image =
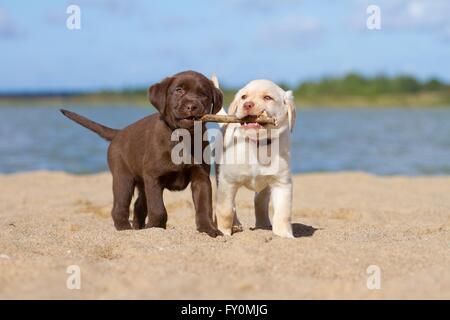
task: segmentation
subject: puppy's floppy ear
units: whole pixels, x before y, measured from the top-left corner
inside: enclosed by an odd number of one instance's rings
[[[238,98],[237,98],[239,91],[234,97],[233,101],[231,101],[230,106],[228,108],[228,115],[232,116],[233,115],[236,113],[238,104]]]
[[[149,87],[148,92],[149,100],[152,105],[162,114],[164,114],[165,109],[166,105],[166,99],[168,88],[170,85],[173,79],[173,77],[168,77],[164,79],[164,80]]]
[[[288,118],[289,128],[291,132],[295,126],[296,116],[296,109],[294,101],[293,92],[290,90],[285,92],[284,97],[284,104],[286,105],[287,109]]]
[[[234,115],[236,113],[238,104],[237,102],[237,98],[235,97],[229,106],[228,111],[228,115]]]

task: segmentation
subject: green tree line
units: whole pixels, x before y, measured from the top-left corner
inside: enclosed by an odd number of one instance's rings
[[[401,75],[393,77],[389,77],[384,75],[380,75],[372,77],[366,77],[356,73],[351,73],[343,77],[326,77],[318,81],[306,81],[302,83],[294,90],[296,94],[304,96],[313,96],[326,94],[331,95],[358,96],[373,96],[389,94],[403,94],[412,93],[446,91],[450,92],[450,86],[436,78],[433,78],[426,81],[418,81],[415,77],[407,75]]]

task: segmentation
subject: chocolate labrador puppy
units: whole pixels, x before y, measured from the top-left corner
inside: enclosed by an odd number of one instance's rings
[[[174,164],[171,159],[171,149],[179,142],[170,140],[173,130],[180,128],[186,129],[193,135],[194,120],[207,113],[217,113],[222,107],[223,95],[207,77],[194,71],[185,71],[165,79],[149,88],[149,100],[160,112],[144,118],[121,130],[106,127],[67,110],[60,110],[64,115],[83,126],[95,132],[105,139],[111,141],[108,151],[108,164],[113,177],[113,195],[114,199],[112,217],[117,230],[137,229],[155,227],[166,228],[167,214],[163,199],[163,189],[184,190],[190,182],[196,213],[197,231],[207,233],[211,238],[222,234],[214,225],[212,219],[212,193],[209,175],[211,166],[205,163],[199,164]],[[129,221],[129,208],[135,188],[138,188],[138,196],[134,204],[134,213],[132,227]],[[203,142],[203,149],[207,147],[208,142]],[[192,145],[195,137],[191,137]]]

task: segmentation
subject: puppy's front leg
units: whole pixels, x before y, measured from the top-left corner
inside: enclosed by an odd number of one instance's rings
[[[273,205],[274,210],[273,223],[273,227],[272,229],[275,234],[279,236],[289,238],[293,238],[292,225],[291,226],[292,204],[292,182],[287,182],[289,183],[277,184],[271,187],[271,197]]]
[[[207,233],[210,237],[216,237],[223,234],[213,225],[212,214],[212,193],[211,182],[209,176],[209,171],[202,167],[197,166],[192,169],[191,178],[191,187],[193,200],[196,212],[196,223],[198,231]]]
[[[227,182],[224,178],[220,177],[217,190],[216,213],[217,223],[219,230],[223,232],[223,234],[228,235],[232,234],[233,223],[235,219],[234,202],[237,190],[237,186],[231,183]],[[236,218],[237,221],[237,215]]]
[[[148,220],[146,228],[158,227],[159,228],[166,228],[167,216],[166,208],[165,208],[163,200],[163,189],[157,179],[152,177],[145,177],[144,181],[145,187],[145,194],[147,202]]]

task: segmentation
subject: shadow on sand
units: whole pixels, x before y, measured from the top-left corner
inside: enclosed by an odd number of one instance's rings
[[[299,223],[294,223],[292,224],[293,234],[295,238],[306,237],[312,237],[316,230],[321,230],[321,228],[317,228]],[[258,228],[250,228],[250,230],[272,230],[272,227],[260,227]]]
[[[300,223],[293,223],[292,226],[293,230],[293,234],[295,238],[306,237],[312,237],[315,232],[316,231],[321,229],[319,228],[315,228],[311,226],[302,224]]]

